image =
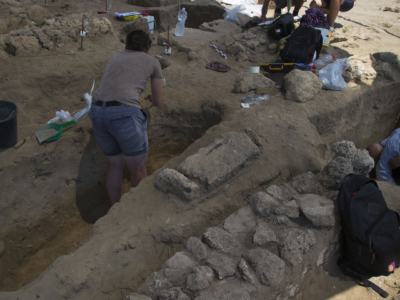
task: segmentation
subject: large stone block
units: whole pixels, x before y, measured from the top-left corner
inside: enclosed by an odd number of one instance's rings
[[[5,39],[6,48],[8,53],[15,56],[18,56],[22,54],[29,53],[35,53],[41,48],[39,42],[39,41],[36,37],[32,36],[15,36],[8,35]]]
[[[335,224],[334,206],[332,200],[322,196],[311,194],[307,194],[296,197],[295,200],[299,205],[301,211],[305,216],[305,217],[311,221],[313,225],[323,227],[333,227]]]
[[[52,14],[45,9],[39,5],[33,5],[27,9],[27,14],[29,19],[36,22],[41,20],[50,19],[53,17]]]
[[[316,94],[320,91],[323,85],[322,80],[317,76],[313,73],[308,71],[303,71],[295,69],[287,74],[284,78],[284,84],[286,92],[285,95],[285,99],[294,101],[299,102],[306,102],[313,99]]]
[[[200,190],[199,186],[180,173],[175,170],[166,168],[158,176],[155,183],[155,187],[161,191],[165,193],[172,193],[187,200],[192,200],[200,196]]]
[[[218,186],[230,178],[234,176],[236,172],[244,166],[246,162],[256,157],[260,154],[260,150],[245,133],[231,132],[223,134],[208,146],[200,149],[194,154],[185,159],[178,167],[178,171],[192,179],[197,179],[200,183],[208,188],[212,188]]]
[[[306,231],[301,229],[293,228],[289,228],[283,230],[279,235],[279,241],[278,245],[281,258],[282,258],[288,262],[292,265],[296,265],[300,264],[303,260],[303,255],[314,245],[316,241],[316,237],[313,231],[309,230]]]
[[[150,31],[149,29],[148,22],[146,19],[138,17],[137,19],[130,21],[120,29],[120,37],[121,41],[126,42],[126,38],[127,34],[131,32],[133,30],[139,29],[144,31],[148,34],[150,35]]]
[[[257,275],[260,282],[264,285],[275,286],[280,284],[284,278],[285,270],[285,262],[280,258],[274,254],[267,250],[261,249],[253,249],[248,251],[243,254],[243,258],[247,260],[255,271]]]
[[[234,86],[234,92],[239,93],[246,93],[252,90],[261,89],[272,89],[275,87],[275,83],[273,81],[266,77],[260,74],[246,73],[240,73],[236,78]]]
[[[196,261],[200,261],[204,260],[208,258],[208,254],[207,247],[203,244],[199,238],[195,237],[192,237],[187,240],[186,245],[186,250],[191,253]]]

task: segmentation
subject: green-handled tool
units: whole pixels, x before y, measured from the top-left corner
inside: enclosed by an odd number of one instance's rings
[[[57,140],[57,139],[61,138],[63,131],[63,127],[74,124],[77,122],[75,121],[70,121],[62,124],[52,123],[48,124],[38,129],[35,133],[37,138],[39,142],[40,143]]]

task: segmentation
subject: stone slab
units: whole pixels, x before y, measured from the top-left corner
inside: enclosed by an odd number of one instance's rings
[[[178,171],[192,179],[197,179],[200,183],[208,188],[212,188],[218,186],[233,176],[248,161],[256,157],[260,154],[260,150],[245,133],[231,132],[224,133],[208,146],[200,149],[194,154],[185,159],[178,167]]]

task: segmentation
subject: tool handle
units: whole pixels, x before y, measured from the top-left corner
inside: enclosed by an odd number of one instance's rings
[[[61,129],[66,126],[73,124],[74,124],[77,122],[74,120],[67,122],[63,124],[60,124],[60,127]]]

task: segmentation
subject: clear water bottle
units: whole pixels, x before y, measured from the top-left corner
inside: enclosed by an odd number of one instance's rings
[[[326,55],[322,57],[313,61],[314,64],[317,69],[320,69],[324,67],[330,63],[331,63],[334,58],[334,55]]]
[[[187,13],[185,10],[185,8],[181,8],[183,9],[178,13],[178,21],[176,25],[175,32],[175,36],[183,36],[184,32],[185,24],[185,22],[187,18]]]

